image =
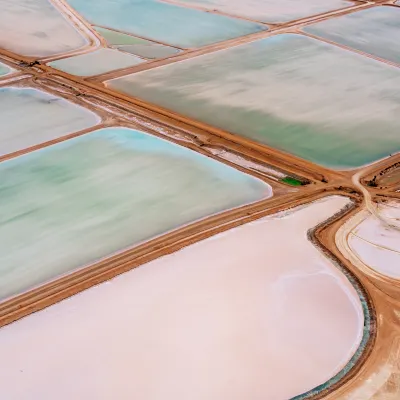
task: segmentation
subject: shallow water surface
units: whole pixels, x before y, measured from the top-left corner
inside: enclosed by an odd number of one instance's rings
[[[94,24],[110,28],[180,47],[187,48],[201,46],[237,37],[267,29],[267,27],[256,23],[223,16],[153,0],[68,0],[68,3],[89,21]]]
[[[42,57],[50,56],[79,49],[89,43],[49,0],[0,0],[0,48],[2,48],[25,56]]]
[[[293,34],[283,34],[225,50],[112,80],[106,83],[112,88],[230,132],[285,151],[319,164],[338,169],[359,167],[400,151],[400,121],[398,117],[400,110],[400,70],[382,63],[311,38]]]
[[[396,279],[400,279],[400,231],[386,226],[374,216],[369,215],[354,229],[348,237],[348,244],[355,255],[366,265],[381,274]],[[400,203],[393,203],[386,205],[381,204],[379,212],[392,223],[400,227]]]
[[[96,27],[96,31],[107,41],[108,45],[114,48],[149,59],[154,59],[168,57],[176,54],[180,52],[180,50],[175,48],[157,43],[144,39],[128,35],[108,29]]]
[[[119,128],[108,128],[75,138],[0,164],[0,300],[16,294],[55,278],[127,247],[132,246],[178,227],[219,212],[272,196],[271,187],[265,183],[219,162],[168,142],[134,130]]]
[[[0,156],[22,150],[90,127],[97,124],[100,119],[97,115],[88,110],[74,104],[64,99],[36,89],[28,88],[4,87],[0,89],[0,119],[1,123],[0,140]]]
[[[384,59],[396,63],[400,63],[400,8],[394,7],[384,7],[382,6],[360,11],[324,21],[305,27],[304,31],[355,49]]]
[[[92,52],[51,62],[49,65],[55,68],[73,75],[82,76],[91,76],[103,74],[115,70],[130,67],[145,62],[145,60],[133,55],[124,53],[117,50],[105,48],[101,48]]]
[[[188,5],[194,5],[204,7],[210,10],[218,10],[230,14],[244,17],[264,22],[276,23],[299,19],[330,11],[352,6],[354,4],[349,1],[341,0],[326,0],[322,1],[318,0],[250,0],[242,1],[244,0],[176,0],[180,3]]]
[[[223,400],[286,400],[324,383],[345,366],[360,344],[364,323],[363,311],[357,293],[344,275],[307,240],[307,230],[339,211],[349,201],[345,198],[331,197],[287,213],[262,219],[215,236],[149,263],[5,327],[0,330],[0,367],[2,371],[2,392],[6,399],[30,400],[113,399],[167,400]],[[76,234],[83,234],[78,226]]]
[[[14,72],[14,70],[8,66],[0,62],[0,77],[3,76],[10,74],[12,72]]]

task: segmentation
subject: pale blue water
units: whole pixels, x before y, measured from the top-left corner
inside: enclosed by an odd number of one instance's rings
[[[304,31],[338,43],[396,63],[400,63],[400,8],[396,7],[378,7],[360,11],[336,18],[327,20],[305,27]]]
[[[146,60],[130,54],[127,54],[117,50],[105,48],[101,48],[93,52],[88,53],[54,61],[54,62],[49,63],[50,66],[68,73],[74,75],[87,77],[106,73],[115,70],[129,67],[143,63]]]
[[[0,300],[15,295],[121,250],[210,215],[272,196],[271,187],[263,182],[221,163],[187,149],[136,130],[124,128],[106,128],[84,135],[5,162],[0,163]]]
[[[3,76],[8,74],[12,72],[12,69],[6,65],[2,63],[0,63],[0,76]]]
[[[284,34],[246,44],[240,46],[112,80],[106,84],[112,88],[227,131],[282,150],[322,165],[338,169],[359,167],[400,151],[400,119],[400,70],[385,64],[317,40],[294,34]]]
[[[88,128],[97,124],[101,120],[98,116],[92,112],[82,107],[76,105],[64,99],[36,89],[28,88],[4,87],[0,89],[0,119],[1,123],[0,138],[0,156],[15,152],[24,149],[59,138],[66,135]]]
[[[178,6],[153,0],[68,0],[68,3],[89,21],[94,24],[118,30],[184,48],[197,47],[268,29],[264,25]]]

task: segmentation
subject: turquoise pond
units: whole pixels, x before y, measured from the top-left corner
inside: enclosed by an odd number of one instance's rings
[[[263,182],[226,165],[182,147],[135,130],[120,128],[106,128],[0,163],[0,299],[8,298],[128,247],[133,246],[189,223],[222,211],[270,197],[272,193],[271,187]]]
[[[396,63],[400,63],[400,8],[396,7],[385,7],[383,6],[360,11],[307,26],[304,31],[312,34],[369,54]]]
[[[95,25],[110,28],[175,46],[185,48],[198,47],[268,29],[265,25],[223,16],[153,0],[68,0],[69,4],[79,13],[90,22]]]
[[[356,168],[400,151],[399,121],[400,105],[400,73],[399,69],[326,43],[302,35],[282,34],[214,53],[122,77],[108,82],[109,87],[178,113],[260,143],[265,144],[325,166],[337,169]]]
[[[3,87],[0,90],[0,118],[1,122],[0,141],[0,156],[12,153],[62,137],[69,134],[89,128],[97,124],[101,120],[98,116],[92,112],[84,108],[74,104],[64,99],[42,91],[33,88]]]

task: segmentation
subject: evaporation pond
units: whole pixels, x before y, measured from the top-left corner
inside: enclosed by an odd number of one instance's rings
[[[144,39],[100,27],[95,27],[95,29],[107,42],[109,46],[138,56],[150,59],[154,59],[168,57],[179,53],[181,51],[173,47],[167,46]]]
[[[222,211],[266,198],[272,195],[271,187],[266,183],[207,157],[158,138],[133,130],[121,128],[108,128],[75,138],[5,162],[0,164],[0,299],[6,298],[53,279],[123,249],[137,244],[181,226]]]
[[[45,57],[72,51],[81,48],[89,43],[77,30],[51,1],[47,0],[0,0],[0,48],[1,48],[26,56]]]
[[[338,169],[359,167],[387,156],[400,150],[400,121],[398,117],[400,110],[400,73],[399,69],[326,43],[300,35],[284,34],[260,40],[225,50],[112,80],[106,83],[112,88],[232,133],[282,150],[322,165]]]
[[[0,77],[2,77],[11,73],[15,71],[15,70],[0,62]]]
[[[265,25],[215,14],[154,0],[68,0],[68,2],[76,11],[93,24],[117,30],[183,48],[197,47],[268,29]]]
[[[364,330],[363,310],[358,294],[344,274],[307,239],[307,231],[331,216],[348,203],[347,198],[329,197],[321,201],[292,210],[283,217],[275,215],[249,223],[189,246],[175,253],[158,259],[85,291],[0,329],[0,368],[2,372],[2,393],[4,400],[136,399],[143,400],[288,400],[327,381],[345,366],[359,346]],[[370,324],[365,323],[365,335]]]
[[[73,75],[84,76],[90,76],[103,74],[115,70],[130,67],[145,62],[145,60],[136,56],[112,49],[104,48],[92,52],[67,58],[54,61],[48,65]]]
[[[360,11],[324,21],[305,27],[304,31],[372,55],[396,63],[400,63],[400,50],[399,46],[400,38],[400,8],[394,7],[378,7]]]
[[[97,124],[100,119],[97,115],[86,109],[54,95],[33,88],[19,87],[4,87],[0,89],[0,119],[1,123],[0,140],[0,156],[15,152],[50,141],[75,132],[88,128]]]
[[[183,4],[203,7],[211,11],[216,10],[230,14],[265,22],[278,23],[307,17],[326,12],[352,6],[354,4],[349,1],[339,0],[304,0],[300,1],[296,0],[254,0],[250,1],[236,0],[177,0],[177,2]]]

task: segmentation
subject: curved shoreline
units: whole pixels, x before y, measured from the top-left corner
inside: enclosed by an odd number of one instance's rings
[[[333,391],[338,387],[350,379],[361,367],[367,358],[375,341],[376,335],[376,317],[374,307],[370,296],[361,282],[334,254],[334,253],[322,244],[318,237],[319,233],[330,225],[351,212],[357,209],[357,204],[352,201],[351,203],[328,219],[309,230],[307,234],[308,238],[313,245],[326,256],[341,273],[344,274],[358,294],[363,311],[364,321],[363,335],[359,346],[354,354],[344,367],[335,375],[331,379],[304,393],[291,398],[290,400],[320,399]]]

